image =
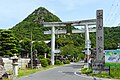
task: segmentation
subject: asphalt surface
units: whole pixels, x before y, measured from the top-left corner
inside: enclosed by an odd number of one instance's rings
[[[15,80],[106,80],[106,79],[97,79],[92,77],[84,76],[77,74],[79,69],[81,68],[84,63],[74,63],[67,65],[58,67],[43,71],[32,74],[28,76],[21,77],[21,78]],[[110,80],[108,78],[107,80]]]

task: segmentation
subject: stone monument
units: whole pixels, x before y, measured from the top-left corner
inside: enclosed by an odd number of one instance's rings
[[[11,57],[13,68],[13,76],[16,77],[17,77],[18,73],[18,58],[15,53],[13,57]]]
[[[33,53],[33,57],[32,55],[33,59],[33,65],[32,63],[33,67],[33,68],[40,68],[41,66],[40,61],[37,57],[37,50],[34,50]],[[30,62],[28,64],[28,68],[31,68],[32,67],[31,64],[31,59]]]
[[[4,63],[2,57],[0,57],[0,80],[2,80],[3,75],[5,74]]]

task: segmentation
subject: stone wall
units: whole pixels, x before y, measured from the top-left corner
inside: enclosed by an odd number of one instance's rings
[[[24,68],[26,68],[27,67],[30,60],[30,58],[19,58],[18,62],[19,64],[19,69]],[[12,70],[12,60],[9,58],[2,58],[4,63],[5,70],[7,71]]]

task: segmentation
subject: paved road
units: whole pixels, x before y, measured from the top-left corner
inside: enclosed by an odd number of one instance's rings
[[[75,75],[75,71],[76,72],[82,67],[83,63],[74,63],[72,64],[63,66],[51,69],[40,72],[35,73],[28,76],[25,76],[18,79],[16,80],[104,80],[102,79],[94,79],[91,77],[92,78],[86,77],[84,77],[79,75]]]

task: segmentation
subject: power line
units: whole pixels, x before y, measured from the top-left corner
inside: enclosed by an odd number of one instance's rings
[[[109,16],[110,16],[110,11],[111,13],[112,8],[114,5],[115,0],[113,0],[112,4],[109,11],[108,10],[108,14],[105,21],[107,21]]]
[[[120,16],[119,10],[120,12],[120,5],[118,0],[118,6],[119,6],[115,14],[115,18],[114,19],[113,24],[116,23]]]
[[[108,17],[107,15],[105,22],[106,20],[106,24],[108,24],[111,19],[111,18],[113,15],[113,10],[114,10],[116,6],[115,7],[116,1],[117,0],[113,0],[112,4],[109,11],[108,12]]]
[[[118,17],[119,13],[119,9],[120,5],[119,4],[119,0],[116,1],[116,6],[114,11],[113,12],[113,17],[112,15],[110,23],[112,23],[114,25],[115,22]]]

